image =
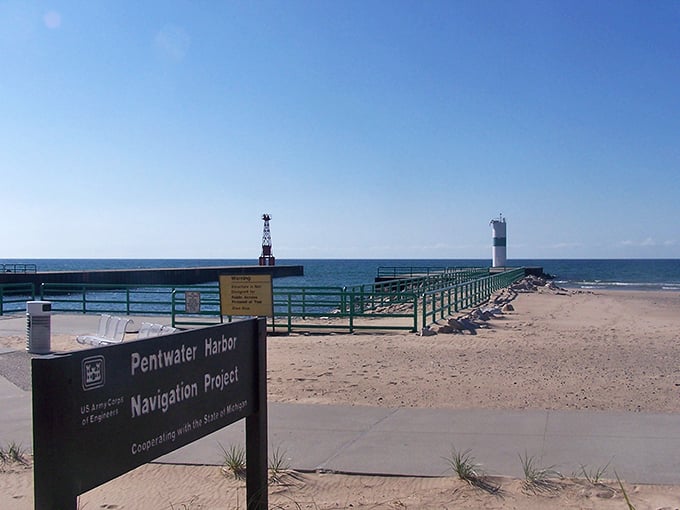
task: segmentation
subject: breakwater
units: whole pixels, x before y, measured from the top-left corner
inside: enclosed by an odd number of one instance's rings
[[[78,271],[17,272],[0,273],[0,284],[32,283],[37,288],[44,283],[90,284],[134,285],[187,285],[216,282],[221,274],[231,275],[250,274],[258,275],[269,274],[274,278],[305,275],[303,265],[262,266],[252,265],[244,266],[220,266],[198,267],[126,269]]]

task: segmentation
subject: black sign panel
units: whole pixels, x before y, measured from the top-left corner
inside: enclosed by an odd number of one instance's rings
[[[267,375],[258,373],[258,320],[252,319],[159,337],[32,360],[36,506],[40,508],[38,484],[52,500],[80,494],[130,470],[258,411],[258,379]]]

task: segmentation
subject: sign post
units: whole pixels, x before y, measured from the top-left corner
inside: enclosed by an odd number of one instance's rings
[[[246,417],[246,486],[247,510],[268,510],[268,433],[267,394],[266,379],[267,375],[266,354],[266,340],[267,336],[266,319],[258,319],[258,335],[257,339],[259,356],[255,360],[257,364],[256,370],[262,379],[256,388],[255,401],[265,404],[258,405],[254,413]]]
[[[34,484],[36,510],[75,510],[78,495],[243,418],[246,418],[246,443],[247,465],[246,485],[248,510],[266,510],[268,501],[267,475],[266,323],[264,319],[251,319],[110,346],[32,359],[33,387]]]

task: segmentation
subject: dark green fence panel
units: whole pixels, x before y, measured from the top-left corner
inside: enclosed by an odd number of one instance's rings
[[[34,284],[30,283],[18,283],[16,284],[0,284],[0,316],[5,314],[21,312],[26,310],[26,301],[31,301],[36,299]]]
[[[488,299],[492,293],[524,276],[524,268],[491,275],[489,268],[451,268],[395,267],[381,268],[378,273],[386,277],[409,275],[409,277],[349,287],[327,287],[275,286],[273,290],[274,316],[268,319],[271,328],[285,331],[323,329],[353,332],[359,330],[402,330],[417,331],[420,325],[424,327],[463,309],[470,308]],[[84,284],[43,284],[39,290],[39,298],[52,302],[52,310],[56,312],[89,313],[106,313],[124,315],[170,315],[174,327],[208,325],[222,322],[225,318],[220,315],[219,286],[215,283],[195,286],[150,286],[139,287],[119,285]],[[25,310],[25,301],[37,299],[32,284],[0,284],[0,314]]]
[[[472,308],[487,301],[495,291],[508,286],[525,276],[525,268],[519,268],[463,282],[447,287],[428,291],[423,294],[422,305],[422,327],[426,327],[461,310]]]
[[[52,310],[56,312],[105,313],[129,315],[133,314],[146,315],[163,314],[167,315],[171,314],[172,288],[165,286],[151,286],[139,287],[116,285],[90,284],[55,284],[47,283],[41,285],[40,294],[41,299],[52,302]]]

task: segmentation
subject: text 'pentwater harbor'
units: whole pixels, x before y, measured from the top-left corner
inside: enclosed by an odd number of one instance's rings
[[[203,394],[214,391],[223,391],[239,382],[239,367],[236,363],[229,367],[220,369],[217,373],[204,372],[199,381],[181,381],[168,388],[157,388],[154,392],[143,394],[139,393],[130,397],[131,417],[135,418],[159,411],[165,413],[174,405],[199,396],[201,387]],[[182,365],[189,364],[201,359],[207,359],[214,356],[227,353],[236,349],[239,339],[235,336],[228,336],[222,335],[221,339],[205,338],[203,342],[203,349],[199,350],[199,345],[188,346],[184,344],[170,349],[160,349],[156,352],[148,354],[141,354],[135,351],[130,354],[130,376],[135,377],[157,371],[176,368]]]

